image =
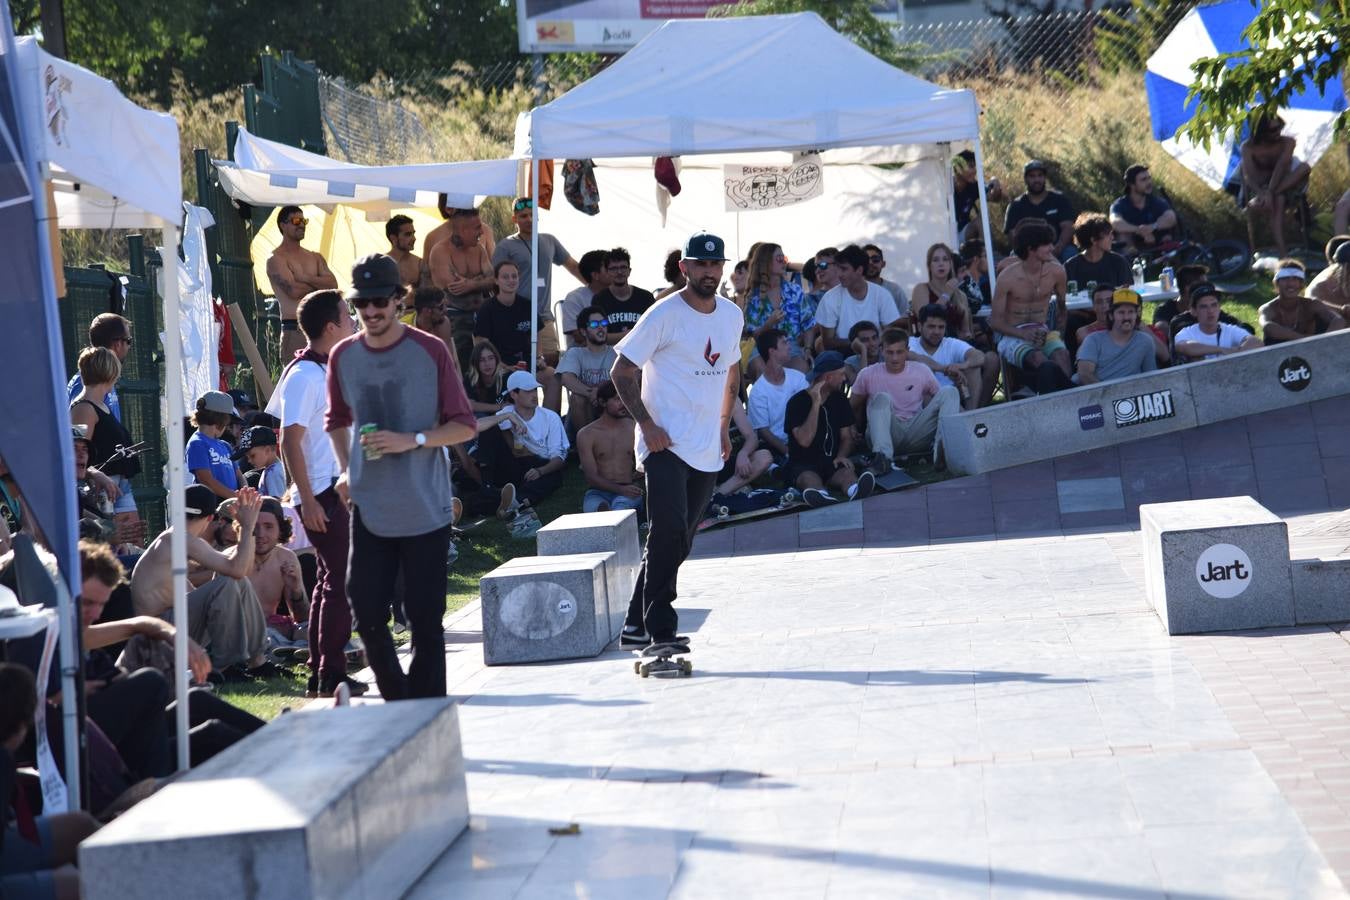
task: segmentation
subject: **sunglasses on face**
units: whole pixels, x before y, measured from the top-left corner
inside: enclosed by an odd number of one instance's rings
[[[592,320],[587,322],[587,328],[606,327],[610,324],[608,319],[600,319],[598,320]]]
[[[817,262],[816,267],[816,271],[825,271],[829,269],[832,263],[828,261],[824,261],[822,262]]]
[[[515,202],[513,209],[517,212],[533,208],[533,201],[530,199],[522,199]]]
[[[868,258],[869,262],[873,262],[874,263],[883,261],[883,257],[875,255],[869,255]]]
[[[125,336],[117,339],[124,342],[129,346],[131,346],[133,342],[131,336]]]
[[[288,224],[295,226],[306,226],[309,220],[301,216],[293,216],[288,220]]]
[[[378,308],[382,309],[386,307],[393,301],[394,297],[375,297],[371,298],[357,298],[352,301],[352,305],[358,310],[363,309],[372,304]]]

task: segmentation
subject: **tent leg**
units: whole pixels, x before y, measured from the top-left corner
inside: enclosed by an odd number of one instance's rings
[[[539,258],[538,237],[541,223],[540,218],[541,209],[538,202],[539,190],[539,162],[532,158],[530,162],[531,180],[530,196],[533,201],[532,217],[533,221],[531,240],[531,264],[534,270],[529,276],[531,280],[531,338],[530,371],[537,376],[538,350],[539,293],[540,281],[538,276]],[[553,265],[551,259],[547,265]]]
[[[982,143],[978,136],[974,144],[978,192],[983,235],[990,288],[991,300],[995,293],[996,276],[990,225],[990,212],[988,208],[988,203],[982,153]]]
[[[253,372],[253,376],[259,395],[259,408],[265,406],[275,388],[268,369],[241,310],[236,303],[227,303],[226,307],[229,313],[234,331],[241,341]],[[289,360],[282,360],[280,365],[284,366]]]

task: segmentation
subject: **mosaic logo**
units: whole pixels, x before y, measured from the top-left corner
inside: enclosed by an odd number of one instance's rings
[[[978,438],[983,438],[987,436],[989,430],[986,424],[982,423],[977,423],[974,428],[974,435]]]
[[[1085,407],[1078,409],[1078,414],[1080,429],[1085,431],[1090,430],[1099,429],[1104,426],[1104,412],[1100,405],[1095,404],[1090,406]]]
[[[1296,392],[1304,389],[1311,383],[1312,377],[1311,368],[1305,360],[1299,357],[1292,357],[1284,359],[1279,365],[1278,374],[1280,385],[1290,391]]]
[[[1198,558],[1195,569],[1198,583],[1207,594],[1219,599],[1229,599],[1239,596],[1250,586],[1254,574],[1250,557],[1240,548],[1232,544],[1222,543],[1210,546]]]
[[[1160,391],[1152,392],[1115,400],[1113,404],[1114,421],[1117,428],[1121,428],[1174,417],[1175,413],[1171,389],[1165,389]]]

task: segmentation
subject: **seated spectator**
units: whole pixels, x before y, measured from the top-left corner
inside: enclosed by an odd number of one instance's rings
[[[1159,306],[1169,306],[1173,310],[1179,310],[1166,320],[1166,326],[1171,340],[1174,344],[1176,336],[1181,330],[1197,323],[1198,319],[1194,313],[1193,304],[1196,289],[1204,285],[1217,290],[1204,276],[1208,271],[1206,267],[1199,265],[1187,265],[1178,270],[1178,284],[1179,296],[1178,301],[1169,301]],[[1241,329],[1250,335],[1255,333],[1254,327],[1225,311],[1221,310],[1219,314],[1219,323]],[[1181,280],[1184,272],[1186,281]],[[1155,324],[1157,324],[1157,316],[1155,312]]]
[[[466,389],[475,416],[480,417],[493,415],[500,409],[507,376],[513,371],[501,362],[500,354],[489,339],[477,339],[469,358],[469,372]]]
[[[1010,239],[1015,228],[1023,219],[1034,218],[1044,220],[1055,230],[1057,237],[1054,243],[1054,254],[1062,261],[1075,253],[1072,243],[1075,211],[1071,201],[1062,193],[1048,188],[1046,163],[1033,159],[1025,164],[1023,176],[1027,191],[1011,201],[1005,213],[1004,232]]]
[[[37,700],[35,680],[30,670],[12,663],[0,662],[0,894],[7,898],[43,900],[80,900],[80,877],[76,868],[78,844],[98,830],[99,824],[90,814],[81,811],[20,816],[11,824],[11,805],[16,794],[16,753],[25,742],[32,726]]]
[[[308,645],[307,626],[309,615],[309,604],[297,556],[288,546],[294,532],[279,500],[263,495],[251,536],[244,532],[242,521],[234,522],[237,545],[251,540],[254,546],[254,564],[247,577],[252,585],[266,619],[269,640],[273,646]],[[221,505],[222,512],[236,501],[230,500]],[[360,688],[352,693],[364,693],[365,684],[359,683]]]
[[[261,471],[259,492],[265,496],[279,498],[285,495],[287,490],[287,482],[284,467],[279,455],[279,446],[275,430],[265,426],[253,426],[245,431],[240,440],[239,445],[230,458],[236,461],[242,459],[246,460],[250,471]]]
[[[624,247],[616,247],[609,251],[606,268],[609,282],[608,286],[595,295],[592,304],[600,307],[604,310],[609,321],[608,332],[608,341],[612,346],[631,330],[638,320],[657,300],[652,293],[630,284],[631,256]]]
[[[232,498],[244,482],[242,473],[232,459],[233,450],[231,444],[222,439],[236,414],[232,399],[223,392],[209,391],[197,400],[196,409],[191,418],[192,424],[197,430],[188,441],[185,449],[186,465],[198,484],[206,486],[220,499]]]
[[[1170,328],[1171,323],[1177,316],[1189,313],[1191,306],[1191,291],[1194,286],[1207,281],[1208,267],[1201,264],[1188,264],[1179,267],[1175,272],[1176,286],[1178,297],[1160,302],[1155,308],[1152,323]],[[1193,324],[1194,318],[1187,324]],[[1172,330],[1173,336],[1176,330]]]
[[[579,460],[588,488],[583,499],[583,512],[641,509],[643,502],[643,486],[636,466],[635,447],[635,423],[611,382],[606,380],[597,387],[595,401],[600,410],[599,415],[576,434]]]
[[[745,311],[745,326],[754,338],[771,329],[780,331],[787,337],[790,357],[786,365],[803,373],[809,369],[809,355],[804,343],[815,324],[807,309],[803,290],[800,284],[787,276],[787,261],[779,244],[760,243],[749,262],[747,282],[748,299]],[[757,353],[751,356],[747,369],[747,381],[753,383],[763,370],[765,363]]]
[[[960,399],[957,388],[951,385],[940,386],[931,369],[909,359],[909,336],[901,330],[891,328],[882,333],[882,362],[863,368],[853,386],[850,398],[854,421],[862,421],[865,413],[868,444],[887,472],[897,455],[931,452],[935,463],[938,458],[937,437],[940,419],[960,412]]]
[[[976,159],[972,150],[964,150],[952,157],[954,206],[957,232],[960,239],[973,238],[980,233],[981,212],[979,208],[979,189]],[[986,185],[985,195],[988,203],[998,203],[1006,198],[998,178],[990,178]]]
[[[735,265],[727,283],[723,285],[724,294],[731,300],[744,312],[749,300],[748,283],[749,264],[747,260],[740,260]]]
[[[529,369],[532,326],[530,297],[519,292],[520,274],[514,263],[504,259],[496,265],[497,287],[495,295],[484,302],[478,312],[474,332],[475,336],[489,340],[501,355],[501,363],[509,367]],[[536,363],[536,375],[544,386],[544,406],[556,412],[561,408],[561,389],[556,380],[554,370],[546,365],[541,356]],[[536,322],[541,329],[545,325],[541,319]]]
[[[258,407],[252,395],[247,391],[240,389],[230,389],[225,391],[234,403],[236,412],[241,421],[246,423],[251,418],[257,415],[259,411]]]
[[[1070,357],[1066,346],[1054,326],[1058,310],[1063,308],[1066,282],[1064,269],[1053,257],[1053,231],[1047,224],[1024,221],[1017,227],[1014,248],[1016,260],[999,275],[989,323],[997,337],[997,348],[1001,357],[1012,365],[1027,372],[1033,380],[1035,392],[1044,394],[1070,387]]]
[[[679,264],[683,256],[683,250],[677,248],[669,252],[663,265],[663,276],[668,284],[654,295],[655,299],[661,299],[683,289],[687,285],[687,280]]]
[[[90,445],[81,429],[72,427],[77,501],[81,518],[80,527],[81,536],[105,542],[118,547],[137,547],[144,541],[145,521],[137,518],[133,521],[115,519],[113,513],[115,500],[119,492],[116,482],[98,470],[89,467]],[[8,541],[0,540],[0,555],[10,550]],[[0,516],[0,528],[8,532],[4,518]]]
[[[569,393],[568,414],[569,426],[573,432],[589,423],[598,405],[598,388],[608,382],[608,375],[617,357],[617,353],[607,342],[608,318],[599,306],[591,305],[580,310],[575,321],[575,330],[580,340],[564,353],[558,367],[558,376],[562,385]]]
[[[1195,286],[1191,293],[1191,308],[1196,322],[1179,330],[1175,342],[1177,355],[1188,360],[1245,351],[1262,347],[1262,342],[1249,332],[1236,325],[1221,322],[1221,295],[1213,284],[1207,282]]]
[[[1109,315],[1116,287],[1106,282],[1097,282],[1091,293],[1092,307],[1095,320],[1078,328],[1075,333],[1076,346],[1080,347],[1089,335],[1109,330]]]
[[[570,324],[578,321],[583,309],[593,304],[595,296],[608,287],[610,283],[607,267],[610,254],[605,250],[592,250],[583,254],[578,263],[580,272],[585,283],[569,292],[561,301],[555,304],[554,316],[557,329],[564,329]],[[561,347],[568,348],[585,345],[574,329],[559,335]]]
[[[868,259],[866,274],[868,282],[885,288],[891,295],[898,308],[903,306],[903,289],[898,283],[885,279],[881,274],[886,265],[884,254],[880,247],[875,244],[869,244],[862,246]]]
[[[849,245],[840,251],[834,260],[840,284],[824,294],[816,313],[816,320],[821,330],[821,341],[824,349],[848,352],[851,348],[846,337],[855,322],[864,321],[873,322],[883,326],[902,323],[902,317],[894,300],[888,291],[866,281],[867,255],[858,245]]]
[[[124,365],[132,346],[132,324],[128,319],[114,313],[101,313],[93,318],[89,326],[87,336],[87,345],[91,347],[106,347],[114,352],[120,364]],[[121,419],[121,413],[119,396],[115,386],[105,396],[105,404],[116,418]],[[83,382],[78,370],[67,385],[68,398],[72,403],[83,389]]]
[[[947,310],[938,304],[930,304],[918,310],[917,319],[919,335],[908,339],[909,360],[932,370],[940,387],[955,386],[961,395],[963,408],[974,409],[986,404],[998,375],[999,359],[996,353],[982,351],[959,339],[948,335],[949,320]]]
[[[759,443],[773,454],[775,462],[781,465],[788,458],[789,448],[784,419],[788,403],[791,398],[808,387],[806,376],[796,369],[787,368],[790,352],[788,340],[783,332],[775,328],[767,328],[755,339],[759,355],[765,362],[762,374],[748,389],[748,423],[755,431]]]
[[[916,324],[919,311],[930,305],[939,305],[943,310],[947,324],[946,335],[968,341],[973,337],[972,315],[968,299],[960,289],[954,276],[955,255],[947,245],[939,243],[929,247],[926,255],[928,280],[915,285],[910,294],[910,317]]]
[[[874,491],[875,477],[869,470],[857,475],[851,457],[856,441],[855,419],[849,404],[841,392],[845,377],[845,367],[842,354],[827,350],[816,357],[810,387],[796,394],[789,400],[785,414],[784,427],[790,436],[788,461],[781,471],[786,484],[801,491],[805,502],[812,507],[822,507],[839,501],[826,489],[831,488],[844,491],[848,499],[863,499]],[[864,266],[854,267],[860,276]]]
[[[214,549],[202,538],[216,519],[219,496],[203,485],[190,485],[186,490],[187,559],[216,577],[188,593],[188,635],[209,654],[213,668],[227,680],[243,680],[275,674],[280,670],[265,660],[266,623],[259,600],[247,577],[254,567],[255,541],[241,541],[232,556]],[[173,613],[173,581],[170,556],[170,529],[155,537],[133,570],[130,586],[136,614],[169,619]],[[241,534],[252,533],[261,505],[261,497],[251,488],[240,489],[235,513]]]
[[[1131,285],[1132,277],[1129,261],[1122,255],[1112,250],[1114,235],[1111,221],[1101,213],[1085,213],[1076,218],[1073,229],[1073,242],[1080,252],[1064,263],[1067,279],[1076,282],[1079,290],[1088,290],[1093,282],[1115,288]]]
[[[1282,133],[1285,123],[1279,115],[1262,115],[1255,120],[1250,136],[1240,144],[1240,170],[1246,202],[1246,211],[1250,246],[1256,247],[1255,228],[1257,220],[1263,219],[1269,222],[1279,256],[1283,256],[1287,250],[1284,236],[1283,221],[1288,197],[1305,189],[1310,173],[1310,166],[1294,156],[1296,139]]]
[[[771,450],[761,447],[755,429],[751,426],[745,408],[738,399],[731,402],[731,420],[733,443],[733,451],[725,462],[715,487],[715,494],[726,495],[736,493],[749,485],[772,467],[775,460]]]
[[[1115,380],[1157,369],[1155,340],[1150,334],[1139,329],[1140,295],[1132,289],[1122,288],[1114,292],[1108,317],[1109,329],[1088,335],[1079,350],[1077,365],[1078,382],[1083,385]]]
[[[114,505],[114,515],[129,523],[138,519],[130,480],[142,471],[138,456],[123,453],[120,448],[128,448],[137,443],[126,428],[112,412],[107,400],[121,374],[121,363],[113,350],[103,347],[90,347],[81,351],[78,361],[82,389],[70,405],[72,424],[84,427],[93,465],[105,474],[117,480],[119,493]]]
[[[496,421],[491,418],[480,419],[477,458],[487,484],[505,489],[507,485],[513,486],[517,508],[532,506],[553,493],[562,484],[562,473],[570,445],[561,419],[556,412],[538,405],[539,382],[527,371],[516,371],[509,376],[506,387],[510,402],[500,413],[511,413],[509,418]]]
[[[1301,295],[1306,282],[1306,267],[1297,259],[1281,259],[1275,277],[1277,296],[1259,309],[1264,344],[1268,346],[1345,328],[1345,321],[1338,310],[1323,302]]]
[[[872,322],[864,320],[853,323],[848,334],[848,342],[853,353],[845,359],[849,370],[848,379],[850,383],[863,368],[880,360],[880,329]]]
[[[1328,243],[1326,257],[1329,265],[1314,277],[1307,289],[1308,296],[1340,311],[1343,318],[1350,312],[1350,236],[1340,235]]]
[[[962,242],[959,248],[960,266],[957,273],[958,287],[966,297],[971,309],[972,316],[977,317],[979,310],[990,303],[990,294],[986,248],[982,240],[973,239]]]
[[[1152,248],[1172,238],[1178,220],[1175,212],[1167,201],[1155,195],[1155,186],[1148,167],[1140,164],[1133,164],[1124,173],[1125,194],[1114,201],[1110,208],[1110,222],[1114,229],[1118,240],[1126,242],[1133,253]]]

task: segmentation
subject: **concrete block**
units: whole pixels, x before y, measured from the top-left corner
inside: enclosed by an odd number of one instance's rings
[[[1350,559],[1323,560],[1312,559],[1308,560],[1294,560],[1291,565],[1296,625],[1319,624],[1350,621]]]
[[[1287,524],[1248,496],[1224,498],[1142,505],[1139,509],[1142,536],[1146,594],[1171,635],[1293,625],[1294,611]]]
[[[639,538],[637,512],[630,510],[562,515],[539,530],[537,537],[537,554],[541,556],[612,552],[616,556],[610,564],[609,616],[611,640],[620,634],[641,563],[642,550]]]
[[[595,657],[612,641],[608,565],[616,554],[608,552],[539,557],[520,557],[511,560],[484,576],[480,582],[485,664],[490,665]]]
[[[1339,331],[1245,353],[1231,355],[1186,365],[1179,368],[1189,376],[1197,423],[1204,424],[1314,402],[1350,393],[1350,368],[1343,364],[1350,351],[1350,331]]]
[[[467,826],[468,808],[462,747],[455,703],[444,698],[303,712],[283,716],[134,807],[81,844],[78,857],[85,900],[145,900],[189,896],[203,900],[274,897],[364,900],[402,896]]]

